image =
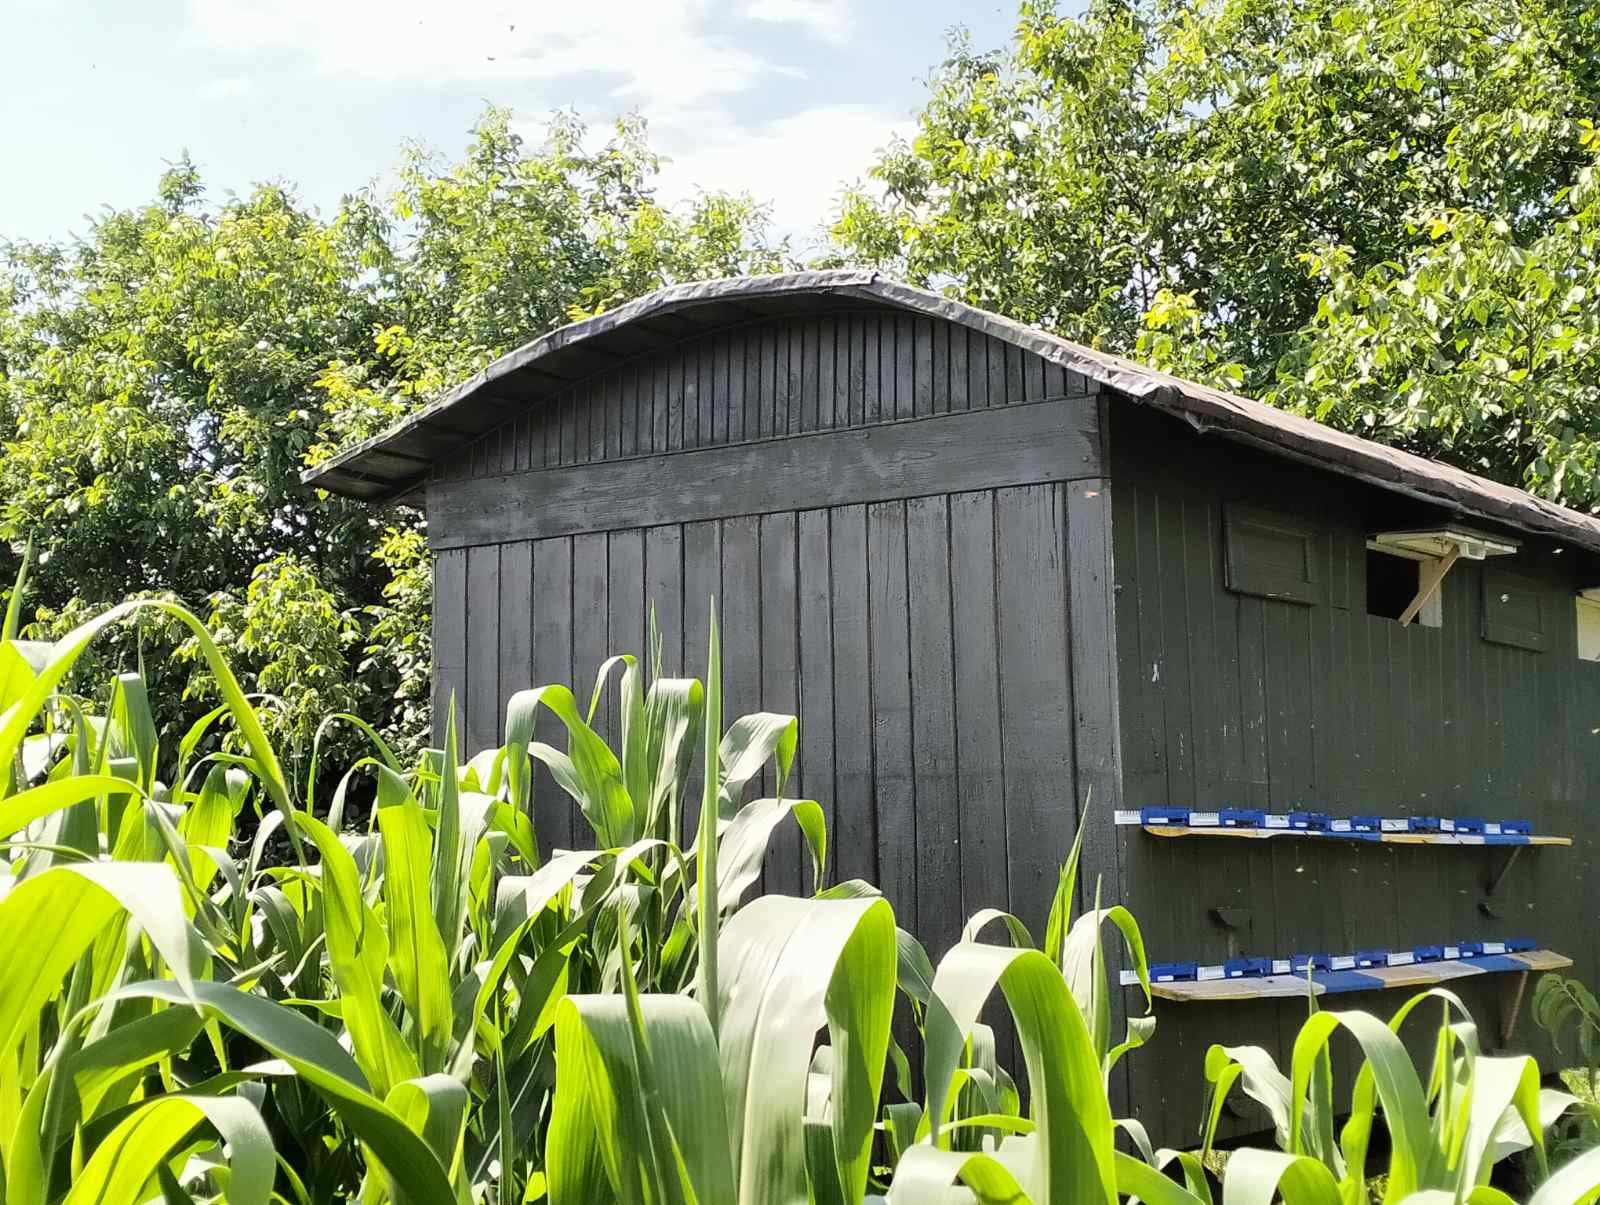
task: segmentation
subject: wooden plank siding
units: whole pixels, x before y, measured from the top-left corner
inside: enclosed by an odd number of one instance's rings
[[[569,388],[532,411],[516,416],[433,467],[433,480],[461,479],[540,467],[577,464],[752,442],[786,435],[875,425],[892,420],[1056,398],[1092,396],[1099,387],[1083,377],[958,324],[902,317],[872,309],[834,307],[805,318],[761,319],[716,330],[669,350],[625,363]]]
[[[569,681],[585,699],[603,658],[618,651],[644,655],[653,608],[666,673],[703,676],[708,605],[715,595],[722,625],[725,717],[759,709],[799,713],[802,737],[791,790],[822,801],[830,822],[830,879],[862,878],[879,885],[936,957],[957,940],[967,915],[989,905],[1017,913],[1041,931],[1057,874],[1078,826],[1079,800],[1092,789],[1108,819],[1116,788],[1115,702],[1109,683],[1110,516],[1097,392],[1085,379],[955,324],[864,309],[832,309],[733,326],[611,368],[530,414],[518,415],[436,471],[428,487],[430,536],[438,550],[436,694],[457,694],[466,754],[500,739],[507,691],[530,682]],[[544,845],[583,844],[588,826],[542,772],[534,811]],[[761,886],[788,893],[810,888],[809,860],[792,825],[774,842]],[[1098,823],[1090,857],[1117,856],[1108,823]],[[1070,644],[1077,624],[1102,647],[1075,656]],[[615,731],[614,703],[600,709],[602,728]],[[565,743],[542,719],[540,738]],[[1094,871],[1115,883],[1116,866]]]
[[[1339,843],[1162,841],[1128,828],[1118,832],[1125,900],[1142,922],[1151,958],[1219,961],[1230,955],[1405,947],[1469,938],[1529,937],[1576,958],[1579,975],[1600,975],[1600,939],[1581,887],[1593,869],[1591,792],[1600,785],[1600,666],[1577,660],[1572,594],[1582,582],[1577,553],[1528,538],[1513,559],[1515,572],[1535,582],[1555,623],[1543,653],[1483,639],[1482,564],[1459,561],[1442,585],[1442,627],[1407,626],[1365,612],[1366,535],[1375,529],[1435,526],[1392,495],[1213,437],[1140,407],[1113,404],[1110,427],[1120,724],[1125,805],[1307,807],[1335,813],[1513,816],[1533,819],[1536,832],[1578,836],[1574,848],[1524,852],[1494,898],[1495,917],[1480,909],[1486,881],[1505,856],[1504,850]],[[1304,1003],[1241,1002],[1223,1005],[1160,1005],[1154,1044],[1131,1058],[1132,1097],[1150,1130],[1176,1140],[1195,1132],[1202,1102],[1169,1067],[1200,1068],[1208,1044],[1264,1044],[1282,1053],[1305,1016]],[[1313,523],[1326,599],[1311,606],[1231,592],[1224,585],[1224,505],[1243,502]],[[1501,1012],[1495,984],[1466,981],[1459,987],[1491,1045],[1497,1039]],[[1400,1001],[1358,996],[1339,1004],[1388,1014]],[[1261,1110],[1246,1106],[1231,1122],[1237,1131],[1265,1125]],[[1525,1006],[1517,1042],[1543,1054]]]

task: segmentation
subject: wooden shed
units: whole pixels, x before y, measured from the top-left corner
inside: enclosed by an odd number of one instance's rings
[[[1600,613],[1584,592],[1600,585],[1600,521],[1499,484],[1125,361],[865,271],[841,270],[677,285],[527,344],[399,425],[306,475],[317,487],[378,503],[403,498],[425,507],[435,562],[436,715],[456,695],[471,749],[497,743],[506,696],[536,682],[588,683],[607,653],[643,650],[653,604],[672,672],[702,673],[709,597],[720,600],[727,714],[764,708],[802,716],[797,790],[826,805],[836,877],[873,880],[937,958],[975,909],[999,905],[1039,927],[1074,833],[1084,829],[1085,889],[1134,909],[1155,962],[1194,965],[1162,989],[1155,1049],[1126,1063],[1137,1111],[1160,1139],[1184,1141],[1198,1117],[1197,1077],[1208,1042],[1281,1044],[1305,1016],[1305,974],[1281,974],[1295,955],[1329,954],[1326,989],[1449,980],[1499,1040],[1534,1045],[1517,965],[1555,965],[1558,956],[1513,956],[1524,938],[1597,976],[1591,795],[1600,777]],[[583,838],[564,799],[546,789],[538,801],[541,836],[557,847]],[[802,852],[793,840],[769,859],[768,889],[801,888]],[[1350,998],[1387,1012],[1404,994]],[[1360,951],[1367,980],[1340,975]]]

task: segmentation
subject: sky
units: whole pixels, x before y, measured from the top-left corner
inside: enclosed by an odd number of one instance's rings
[[[747,191],[771,205],[775,228],[807,250],[843,181],[858,178],[894,133],[908,131],[952,26],[963,25],[981,47],[1003,44],[1015,23],[1016,0],[318,0],[0,0],[0,239],[45,240],[83,234],[96,212],[148,202],[164,165],[188,151],[214,200],[263,180],[291,184],[300,198],[328,215],[346,192],[387,178],[408,139],[457,157],[477,116],[488,103],[512,108],[519,128],[536,139],[552,109],[572,107],[595,128],[630,110],[647,117],[654,146],[670,159],[660,184],[666,200],[691,196],[696,188]]]

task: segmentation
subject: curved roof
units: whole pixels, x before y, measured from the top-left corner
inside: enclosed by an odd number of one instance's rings
[[[554,330],[508,354],[387,431],[351,447],[301,476],[307,484],[356,498],[386,502],[424,483],[430,464],[522,410],[607,367],[722,326],[757,317],[804,310],[828,299],[852,300],[947,320],[1001,339],[1105,385],[1129,399],[1180,416],[1201,432],[1214,432],[1458,512],[1600,551],[1600,520],[1451,466],[1355,436],[1247,398],[1178,378],[866,270],[844,269],[694,282],[668,287],[601,315]]]

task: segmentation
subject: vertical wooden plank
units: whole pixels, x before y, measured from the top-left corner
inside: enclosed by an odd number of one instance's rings
[[[909,418],[915,414],[915,357],[916,331],[915,319],[909,314],[900,314],[893,320],[894,356],[894,408],[893,413],[895,418]]]
[[[512,693],[532,687],[532,605],[533,583],[532,544],[526,540],[504,544],[501,549],[499,583],[499,698],[500,734],[503,740],[503,723],[506,704]]]
[[[867,617],[870,636],[873,771],[880,886],[892,904],[899,924],[913,933],[921,931],[917,903],[917,823],[911,719],[905,503],[876,503],[867,507],[868,595]]]
[[[790,320],[780,331],[776,372],[779,385],[778,434],[793,434],[802,429],[803,391],[804,322]]]
[[[649,649],[647,619],[647,604],[644,593],[644,532],[636,528],[609,532],[608,537],[608,571],[607,586],[609,654],[631,653],[648,665]]]
[[[861,318],[863,335],[863,403],[862,422],[869,424],[878,423],[884,417],[883,400],[885,389],[883,385],[881,351],[884,324],[880,317],[874,314]]]
[[[604,444],[601,458],[609,460],[618,458],[621,454],[622,391],[623,373],[619,370],[614,370],[606,375],[601,383],[604,435]]]
[[[1026,355],[1016,346],[1008,343],[1003,346],[1006,362],[1006,392],[1003,399],[1003,403],[1014,403],[1024,400],[1026,387]]]
[[[573,649],[572,686],[581,706],[586,707],[593,691],[599,669],[612,650],[607,624],[609,605],[608,539],[605,532],[576,535],[572,539],[573,568],[572,573],[572,645]],[[610,742],[618,734],[607,720],[606,710],[602,709],[596,716],[595,730]]]
[[[950,358],[950,340],[954,324],[941,321],[932,321],[929,325],[929,350],[927,370],[928,410],[932,413],[946,413],[950,408],[951,371]]]
[[[729,410],[731,393],[726,332],[720,332],[702,340],[702,387],[706,393],[705,429],[708,446],[720,446],[728,442]]]
[[[577,462],[578,435],[576,398],[573,390],[568,389],[559,394],[560,416],[560,427],[558,463],[571,464]]]
[[[649,450],[658,454],[672,450],[671,440],[673,424],[669,364],[665,358],[659,356],[651,361],[650,380],[651,441]],[[681,417],[678,434],[681,440]]]
[[[586,384],[580,392],[583,419],[587,422],[588,444],[585,460],[590,462],[603,461],[606,457],[607,423],[602,380],[595,380]]]
[[[708,343],[704,338],[689,345],[685,350],[691,361],[690,380],[696,402],[695,440],[693,446],[700,447],[711,446],[714,441],[714,399],[715,395],[714,368]]]
[[[822,322],[816,318],[809,318],[803,324],[801,334],[802,355],[800,369],[801,395],[799,431],[815,431],[822,429],[821,406],[821,371],[820,367]]]
[[[870,642],[868,628],[868,554],[866,512],[862,505],[833,508],[830,518],[830,551],[834,655],[835,806],[834,840],[838,878],[878,882],[878,842],[874,801]]]
[[[463,758],[498,744],[499,704],[498,668],[499,656],[499,546],[489,545],[468,549],[467,574],[467,668],[464,699],[463,745],[460,751]]]
[[[624,457],[635,456],[638,452],[638,429],[639,387],[637,367],[633,365],[626,365],[616,370],[613,375],[617,383],[618,395],[618,430],[617,455]]]
[[[865,334],[865,321],[860,314],[851,314],[840,319],[841,337],[840,373],[844,384],[844,397],[836,400],[841,426],[859,426],[865,421],[866,361]]]
[[[991,336],[984,336],[987,372],[987,380],[983,405],[992,407],[1005,404],[1007,397],[1007,366],[1006,345]]]
[[[706,681],[710,671],[707,640],[713,597],[720,611],[722,603],[721,566],[721,526],[717,520],[682,525],[683,598],[683,663],[685,675]],[[691,770],[686,798],[682,810],[682,831],[679,839],[686,844],[692,843],[697,823],[702,778],[697,770]],[[724,709],[724,721],[733,715]],[[735,371],[742,371],[736,362]]]
[[[943,495],[908,500],[905,509],[912,704],[913,792],[916,808],[915,841],[918,935],[936,960],[959,939],[965,916],[962,909],[960,844],[961,828],[955,725],[956,683],[952,640],[949,502]]]
[[[911,323],[911,415],[926,415],[933,412],[933,327],[931,321],[925,318],[916,318]]]
[[[683,349],[679,348],[663,353],[660,357],[666,389],[667,425],[667,447],[669,451],[681,450],[687,446],[686,428],[692,429],[695,413],[688,394],[687,361]]]
[[[947,328],[949,341],[949,389],[948,409],[952,411],[969,409],[971,405],[970,395],[973,385],[969,359],[970,353],[970,330],[963,325],[952,325]]]
[[[819,802],[830,837],[831,861],[836,865],[838,828],[834,769],[835,757],[833,705],[835,693],[832,594],[832,570],[828,510],[801,511],[797,519],[797,626],[799,637],[799,688],[800,742],[796,771],[796,794]],[[821,884],[813,881],[806,858],[802,889],[813,893]],[[833,864],[824,868],[824,876],[832,876]]]
[[[466,679],[467,659],[467,549],[445,549],[435,554],[432,614],[434,658],[432,688],[433,743],[442,747],[448,712],[454,699],[457,710],[458,727]]]
[[[761,700],[763,710],[792,715],[799,715],[799,629],[797,609],[797,542],[796,519],[793,511],[762,515],[759,521],[759,567]],[[787,820],[775,831],[767,856],[763,878],[767,891],[796,896],[801,891],[802,839],[797,824]],[[764,771],[760,788],[767,796],[776,793],[775,775]]]
[[[762,412],[763,387],[762,380],[762,349],[761,326],[745,327],[742,351],[743,365],[743,428],[740,439],[747,442],[761,438],[764,431]]]
[[[953,494],[949,506],[954,676],[959,686],[954,700],[960,831],[961,916],[969,916],[985,906],[1002,907],[1009,899],[1004,767],[1001,736],[993,491]]]
[[[1122,804],[1120,719],[1117,692],[1117,636],[1115,624],[1111,484],[1103,478],[1069,483],[1064,487],[1067,522],[1068,628],[1071,644],[1071,683],[1077,794],[1083,838],[1082,862],[1086,889],[1098,879],[1103,901],[1125,899],[1119,844],[1113,814]]]
[[[722,629],[724,725],[731,724],[735,717],[761,709],[761,630],[760,519],[756,516],[741,516],[722,520],[722,591],[719,597]]]
[[[1042,925],[1055,890],[1059,867],[1070,852],[1075,826],[1075,801],[1062,798],[1061,786],[1074,781],[1071,747],[1072,709],[1067,650],[1064,505],[1057,486],[1014,487],[997,492],[996,548],[1003,743],[1010,878],[1010,910],[1031,925]]]
[[[531,466],[530,450],[533,416],[526,411],[515,420],[515,438],[516,450],[512,460],[512,471],[527,470]]]
[[[912,413],[912,350],[913,334],[912,321],[910,315],[899,315],[892,318],[886,317],[882,324],[882,341],[880,345],[880,383],[884,396],[882,414],[883,419],[910,417]]]
[[[1024,352],[1023,357],[1025,399],[1029,401],[1042,400],[1046,395],[1046,363],[1042,357]]]
[[[840,323],[836,316],[830,315],[822,318],[819,323],[817,357],[818,429],[830,430],[841,424],[840,416],[846,408],[847,377],[842,377],[838,370],[838,338]]]
[[[644,534],[646,623],[653,616],[661,647],[661,666],[663,674],[669,677],[701,677],[705,667],[685,665],[684,654],[685,614],[682,527],[674,524],[648,528]]]
[[[575,683],[572,668],[572,550],[570,537],[557,537],[533,543],[533,678],[537,685]],[[587,840],[587,826],[578,827],[577,808],[540,763],[535,766],[535,823],[542,842],[550,849],[574,848]],[[564,748],[563,728],[559,721],[545,709],[541,709],[535,723],[535,739]]]
[[[686,675],[705,679],[709,671],[707,659],[709,623],[713,598],[720,609],[722,598],[721,569],[721,537],[720,522],[714,520],[683,525],[683,579],[684,665]]]
[[[963,326],[960,337],[964,351],[964,360],[967,366],[967,383],[957,404],[959,409],[975,409],[987,406],[990,381],[986,337]]]
[[[752,329],[747,353],[753,370],[752,384],[755,400],[754,422],[746,437],[753,439],[770,437],[773,431],[772,422],[774,389],[772,380],[773,360],[772,348],[773,338],[773,322],[768,320]]]

